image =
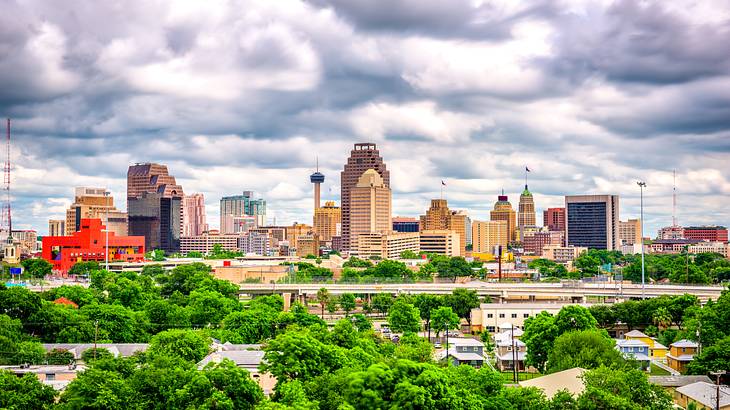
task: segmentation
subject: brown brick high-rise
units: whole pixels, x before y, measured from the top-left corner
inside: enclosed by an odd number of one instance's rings
[[[366,170],[373,169],[377,171],[383,179],[385,187],[390,188],[390,183],[389,172],[375,144],[371,143],[356,143],[341,173],[341,200],[342,222],[341,228],[342,232],[342,247],[344,251],[350,251],[351,238],[350,193],[351,189],[357,185],[359,179]]]

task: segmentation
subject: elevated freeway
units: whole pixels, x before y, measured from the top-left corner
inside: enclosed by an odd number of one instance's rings
[[[370,295],[379,293],[404,294],[450,294],[455,289],[462,288],[476,291],[480,297],[488,296],[499,300],[518,299],[557,299],[581,301],[591,297],[619,299],[641,298],[643,294],[647,298],[665,295],[674,295],[691,294],[697,296],[703,303],[710,299],[717,300],[724,288],[723,286],[661,285],[653,284],[645,286],[643,292],[641,284],[564,282],[560,283],[502,283],[473,281],[464,283],[354,284],[328,284],[322,283],[300,284],[241,284],[239,293],[251,295],[276,294],[288,294],[300,297],[314,296],[320,288],[325,288],[333,295],[348,293]]]

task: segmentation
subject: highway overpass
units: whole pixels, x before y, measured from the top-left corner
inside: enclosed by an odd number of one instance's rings
[[[546,299],[582,301],[590,297],[617,299],[641,298],[643,294],[647,298],[665,295],[681,295],[685,293],[695,295],[704,303],[709,299],[717,300],[724,288],[720,286],[666,285],[645,285],[643,292],[641,284],[562,282],[564,283],[502,283],[475,281],[464,283],[423,283],[401,284],[326,284],[322,283],[302,284],[254,284],[244,283],[240,285],[240,293],[249,295],[288,294],[302,298],[307,297],[314,297],[319,289],[324,287],[333,295],[348,293],[370,295],[379,293],[402,294],[450,294],[456,288],[475,290],[480,297],[488,296],[498,300],[521,299],[525,300]]]

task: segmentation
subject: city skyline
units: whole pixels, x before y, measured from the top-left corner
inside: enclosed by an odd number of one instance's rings
[[[729,224],[730,212],[724,204],[730,192],[729,100],[730,68],[730,33],[723,29],[728,8],[708,3],[591,3],[551,2],[536,6],[498,4],[420,2],[418,7],[367,10],[347,1],[298,2],[293,0],[272,4],[237,2],[209,5],[127,2],[124,14],[106,4],[89,4],[70,15],[65,5],[43,2],[11,3],[1,22],[16,35],[0,39],[9,52],[0,66],[0,115],[13,118],[13,219],[15,228],[47,231],[47,219],[60,219],[73,200],[74,186],[109,187],[117,204],[126,203],[124,170],[135,161],[166,163],[186,191],[205,194],[207,220],[217,222],[219,197],[251,189],[268,201],[269,221],[306,223],[311,220],[312,188],[308,177],[314,170],[317,156],[323,174],[322,199],[339,202],[339,172],[354,142],[376,142],[392,175],[393,215],[419,216],[445,183],[449,208],[466,210],[474,220],[485,220],[502,187],[516,208],[523,183],[523,167],[530,166],[529,186],[534,195],[538,224],[545,208],[561,206],[565,194],[620,194],[622,220],[639,216],[638,180],[645,181],[645,235],[672,223],[672,170],[677,169],[677,215],[679,225]]]

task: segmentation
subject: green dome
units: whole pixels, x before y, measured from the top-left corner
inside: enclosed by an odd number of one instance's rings
[[[525,188],[522,193],[521,196],[532,196],[531,192],[528,190],[528,186],[526,185],[525,184]]]

